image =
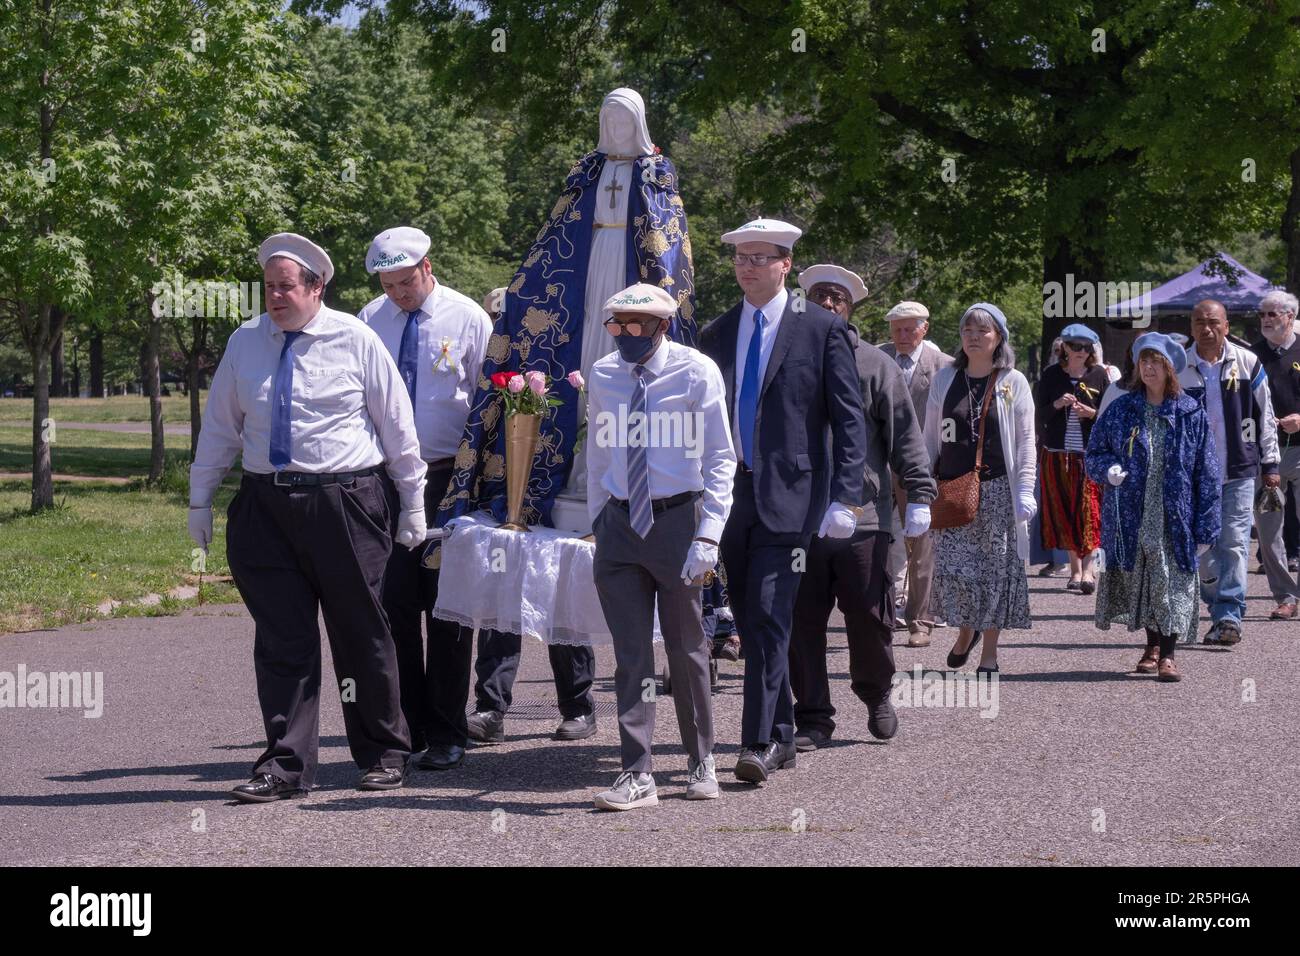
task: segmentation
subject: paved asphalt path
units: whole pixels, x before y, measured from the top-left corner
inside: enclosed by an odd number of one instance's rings
[[[686,767],[670,702],[661,702],[656,751],[661,805],[623,814],[595,812],[590,797],[613,781],[619,768],[616,722],[602,715],[597,736],[577,744],[551,741],[554,693],[541,645],[528,641],[505,745],[474,749],[458,772],[416,774],[402,792],[360,793],[345,744],[338,703],[326,698],[318,789],[306,799],[257,806],[233,805],[223,792],[246,779],[263,743],[252,674],[252,626],[241,606],[211,606],[173,618],[126,619],[0,637],[0,671],[102,670],[107,703],[99,720],[66,710],[0,709],[0,864],[53,864],[785,864],[1296,865],[1300,860],[1297,664],[1300,622],[1270,623],[1263,578],[1253,574],[1245,641],[1230,651],[1197,646],[1178,651],[1185,681],[1168,686],[1130,673],[1143,641],[1122,631],[1098,632],[1090,623],[1092,600],[1063,591],[1064,579],[1030,579],[1035,628],[1006,635],[996,718],[980,718],[977,708],[900,709],[901,733],[887,744],[873,742],[847,680],[847,654],[837,614],[831,656],[835,702],[842,716],[834,743],[756,789],[733,778],[741,705],[741,664],[725,664],[717,704],[721,800],[699,803],[682,800]],[[898,665],[940,667],[956,631],[942,630],[927,650],[896,647]],[[598,653],[597,697],[602,714],[612,710],[612,653]]]

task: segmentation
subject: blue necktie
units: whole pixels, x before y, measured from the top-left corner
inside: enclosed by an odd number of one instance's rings
[[[760,376],[763,318],[761,310],[754,310],[754,327],[748,347],[739,400],[739,423],[742,452],[744,462],[752,467],[753,459],[753,437],[761,385]]]
[[[293,356],[290,345],[301,335],[302,331],[284,332],[284,340],[274,381],[274,399],[270,440],[269,459],[272,466],[279,472],[291,462],[291,411],[293,376]]]
[[[638,380],[633,392],[629,417],[640,415],[640,442],[628,442],[627,457],[630,525],[643,540],[650,531],[654,522],[648,479],[647,445],[649,433],[649,424],[646,412],[647,405],[646,394],[648,372],[641,364],[634,367]]]
[[[409,312],[400,343],[398,359],[398,367],[412,402],[414,405],[418,363],[418,318],[421,313],[419,309]]]

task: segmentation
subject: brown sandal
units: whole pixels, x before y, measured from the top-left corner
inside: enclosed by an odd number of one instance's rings
[[[1173,659],[1168,657],[1164,657],[1159,660],[1158,667],[1158,681],[1163,682],[1177,682],[1181,680],[1181,675],[1177,668]]]
[[[1157,671],[1159,656],[1159,645],[1148,645],[1141,658],[1136,666],[1135,671],[1140,674],[1155,674]]]

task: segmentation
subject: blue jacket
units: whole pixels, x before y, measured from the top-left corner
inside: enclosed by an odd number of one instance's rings
[[[1145,391],[1140,388],[1116,398],[1093,426],[1084,462],[1088,476],[1103,489],[1101,541],[1107,566],[1132,572],[1138,548],[1152,436],[1144,426]],[[1163,485],[1165,524],[1173,546],[1175,563],[1181,570],[1191,572],[1197,570],[1196,546],[1216,543],[1220,533],[1220,472],[1206,414],[1199,402],[1183,393],[1162,403],[1156,411],[1170,426],[1165,445],[1166,455]],[[1106,477],[1107,470],[1116,463],[1129,474],[1120,487],[1111,486]]]

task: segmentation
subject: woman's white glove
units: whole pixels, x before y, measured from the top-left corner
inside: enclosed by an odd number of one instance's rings
[[[1123,470],[1119,464],[1113,464],[1108,469],[1106,475],[1107,481],[1113,486],[1117,487],[1122,484],[1128,475],[1127,471]]]
[[[1037,511],[1037,503],[1032,495],[1022,495],[1019,498],[1015,508],[1015,514],[1018,521],[1028,522],[1033,518]]]
[[[211,507],[198,508],[192,506],[189,511],[188,523],[189,535],[200,548],[207,549],[212,539],[213,533],[213,513]]]
[[[904,537],[909,538],[914,538],[924,534],[929,530],[931,519],[931,514],[929,505],[925,503],[908,503],[906,507]]]
[[[689,585],[698,580],[715,567],[718,561],[718,549],[717,545],[697,540],[692,542],[684,565],[681,574],[683,581]]]
[[[851,537],[856,528],[856,516],[851,508],[839,502],[832,502],[825,515],[819,533],[819,537],[829,537],[833,539],[841,539]]]
[[[423,545],[427,535],[425,513],[423,509],[411,511],[402,511],[399,516],[398,527],[396,538],[398,543],[410,549],[414,549]]]

